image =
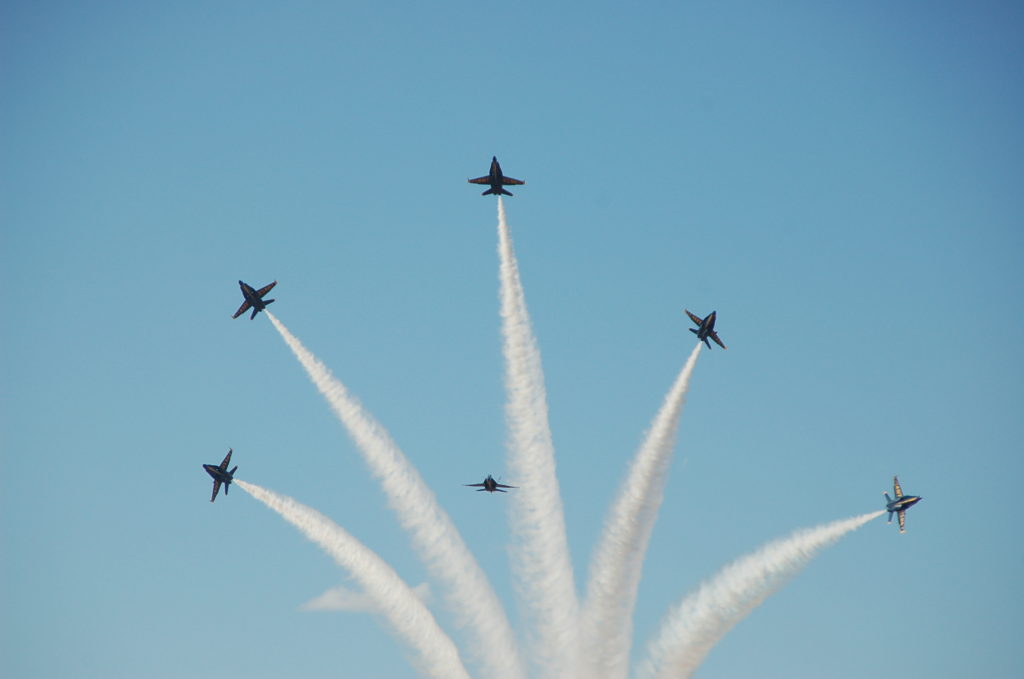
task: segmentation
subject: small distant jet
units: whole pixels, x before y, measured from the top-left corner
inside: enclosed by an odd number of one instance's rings
[[[227,468],[231,461],[232,451],[230,448],[228,453],[220,465],[206,464],[202,465],[205,470],[213,479],[213,489],[210,502],[214,502],[217,496],[222,483],[224,484],[225,495],[227,495],[229,486],[233,480],[233,475],[238,467],[237,465],[228,472]]]
[[[711,349],[708,337],[724,349],[727,348],[714,330],[716,319],[716,311],[713,311],[703,319],[689,311],[684,309],[685,312],[693,322],[699,326],[695,329],[691,328],[690,331],[696,334],[699,341],[702,340]]]
[[[499,483],[493,479],[491,475],[488,475],[482,483],[470,484],[463,484],[468,487],[478,487],[478,492],[486,491],[491,493],[496,492],[508,492],[504,488],[517,488],[519,487]]]
[[[524,181],[504,176],[496,157],[492,157],[489,173],[487,176],[467,180],[469,183],[480,184],[489,184],[490,188],[484,191],[481,195],[487,195],[492,194],[496,195],[501,194],[512,196],[513,194],[502,187],[508,185],[524,185]]]
[[[892,516],[894,512],[897,513],[900,533],[905,533],[905,511],[921,500],[923,497],[917,496],[904,495],[897,477],[894,475],[893,484],[893,491],[896,499],[889,498],[888,492],[884,493],[887,503],[888,519],[888,523],[892,524]]]
[[[267,305],[274,302],[276,299],[263,300],[262,298],[277,284],[277,280],[257,290],[240,280],[239,285],[245,300],[231,318],[237,318],[251,307],[253,310],[250,320],[254,319],[259,311],[263,311]]]

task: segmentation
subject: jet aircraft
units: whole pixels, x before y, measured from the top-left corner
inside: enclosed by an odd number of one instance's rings
[[[906,510],[921,500],[921,496],[916,496],[904,495],[897,476],[894,476],[893,483],[893,491],[896,499],[889,498],[888,492],[884,493],[887,503],[888,519],[888,523],[892,524],[892,516],[894,512],[898,515],[898,520],[900,533],[905,533],[905,514]]]
[[[710,348],[709,338],[716,342],[720,346],[724,349],[727,348],[714,330],[716,319],[716,311],[713,311],[703,319],[689,311],[684,309],[685,312],[693,322],[699,326],[695,329],[691,328],[690,331],[696,334],[699,341],[702,340]]]
[[[231,318],[237,318],[251,307],[253,310],[250,319],[254,319],[259,311],[265,310],[266,306],[275,301],[275,299],[263,300],[262,298],[277,284],[277,280],[257,290],[240,280],[239,285],[245,300]]]
[[[491,475],[488,475],[482,483],[470,484],[464,484],[465,486],[472,487],[478,487],[477,492],[481,492],[486,491],[491,493],[496,492],[508,492],[503,488],[517,488],[516,486],[512,486],[499,483],[493,479]]]
[[[217,496],[222,483],[224,484],[225,495],[227,495],[229,486],[233,480],[233,475],[238,467],[237,465],[228,472],[227,468],[231,461],[232,452],[230,448],[228,453],[220,465],[208,464],[201,465],[213,479],[213,489],[210,502],[214,502]]]
[[[487,176],[467,180],[469,183],[480,184],[490,184],[490,189],[483,191],[481,195],[487,195],[492,194],[496,195],[501,194],[512,196],[513,194],[502,187],[508,185],[524,185],[524,181],[504,176],[496,157],[492,157],[489,173]]]

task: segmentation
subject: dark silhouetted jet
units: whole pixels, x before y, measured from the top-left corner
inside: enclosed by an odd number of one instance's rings
[[[716,311],[712,311],[708,316],[703,319],[689,311],[684,309],[685,312],[693,322],[699,326],[695,329],[691,328],[690,331],[696,334],[699,340],[703,340],[710,350],[709,338],[711,339],[724,349],[728,348],[722,343],[714,329],[716,318]]]
[[[504,176],[496,157],[492,157],[492,161],[488,175],[486,176],[468,180],[469,183],[480,184],[490,184],[490,189],[483,191],[481,195],[487,195],[492,194],[496,195],[501,194],[512,196],[513,194],[502,187],[508,185],[524,185],[524,181]]]
[[[491,475],[488,475],[482,483],[470,484],[464,484],[465,486],[472,487],[478,487],[478,492],[486,491],[491,493],[496,492],[508,492],[501,489],[510,488],[518,488],[515,486],[507,485],[499,483],[493,479]]]
[[[889,498],[888,492],[884,493],[887,503],[888,519],[888,523],[892,523],[892,516],[894,512],[898,515],[898,520],[900,533],[905,533],[905,511],[920,501],[923,497],[917,496],[904,495],[897,477],[894,475],[893,484],[893,491],[896,499]]]
[[[271,283],[258,290],[256,290],[247,284],[240,280],[239,285],[245,299],[243,303],[234,314],[231,318],[237,318],[251,307],[253,308],[251,320],[255,318],[258,312],[264,310],[266,306],[275,301],[275,299],[263,300],[262,298],[277,284],[277,280]]]
[[[227,468],[231,460],[232,452],[230,448],[228,453],[220,465],[208,464],[203,464],[203,468],[213,479],[213,489],[210,502],[214,502],[217,496],[222,483],[224,484],[225,495],[228,495],[228,488],[233,480],[233,475],[238,467],[237,465],[228,472]]]

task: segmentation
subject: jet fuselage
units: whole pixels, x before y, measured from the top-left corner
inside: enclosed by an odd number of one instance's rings
[[[494,157],[490,166],[488,178],[489,178],[490,192],[493,193],[512,195],[503,188],[503,174],[499,164],[495,157]]]
[[[717,312],[713,310],[703,321],[698,329],[697,333],[698,339],[706,342],[707,338],[711,335],[715,325]]]
[[[923,498],[919,496],[903,496],[887,503],[887,511],[894,512],[901,510],[905,510],[917,503]]]
[[[242,290],[244,298],[254,308],[260,311],[265,309],[266,305],[260,296],[257,295],[255,289],[249,285],[241,281],[238,281]]]
[[[231,472],[225,470],[221,470],[218,465],[203,464],[203,467],[212,478],[226,484],[230,484],[233,480],[233,471]]]

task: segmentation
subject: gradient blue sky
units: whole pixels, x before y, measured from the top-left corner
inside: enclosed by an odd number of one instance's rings
[[[0,676],[29,679],[265,677],[403,679],[415,676],[393,639],[365,614],[304,612],[298,606],[346,580],[328,557],[240,489],[210,505],[210,481],[200,467],[234,447],[240,478],[295,497],[336,519],[418,585],[426,576],[346,435],[267,320],[229,319],[240,301],[236,281],[279,282],[273,310],[388,428],[449,510],[517,621],[507,562],[504,497],[473,493],[460,485],[505,472],[494,200],[468,184],[496,153],[508,174],[528,181],[505,203],[546,372],[554,438],[578,583],[624,467],[694,342],[680,309],[717,312],[728,351],[703,352],[693,379],[669,487],[641,582],[634,654],[638,659],[667,607],[724,563],[794,529],[879,508],[893,473],[925,500],[910,513],[906,536],[879,519],[844,539],[736,628],[712,653],[698,677],[854,678],[905,670],[912,677],[1024,677],[1021,508],[1024,316],[1024,186],[1024,9],[1010,2],[610,3],[206,3],[6,2],[0,8],[0,281],[3,285],[0,493]]]

